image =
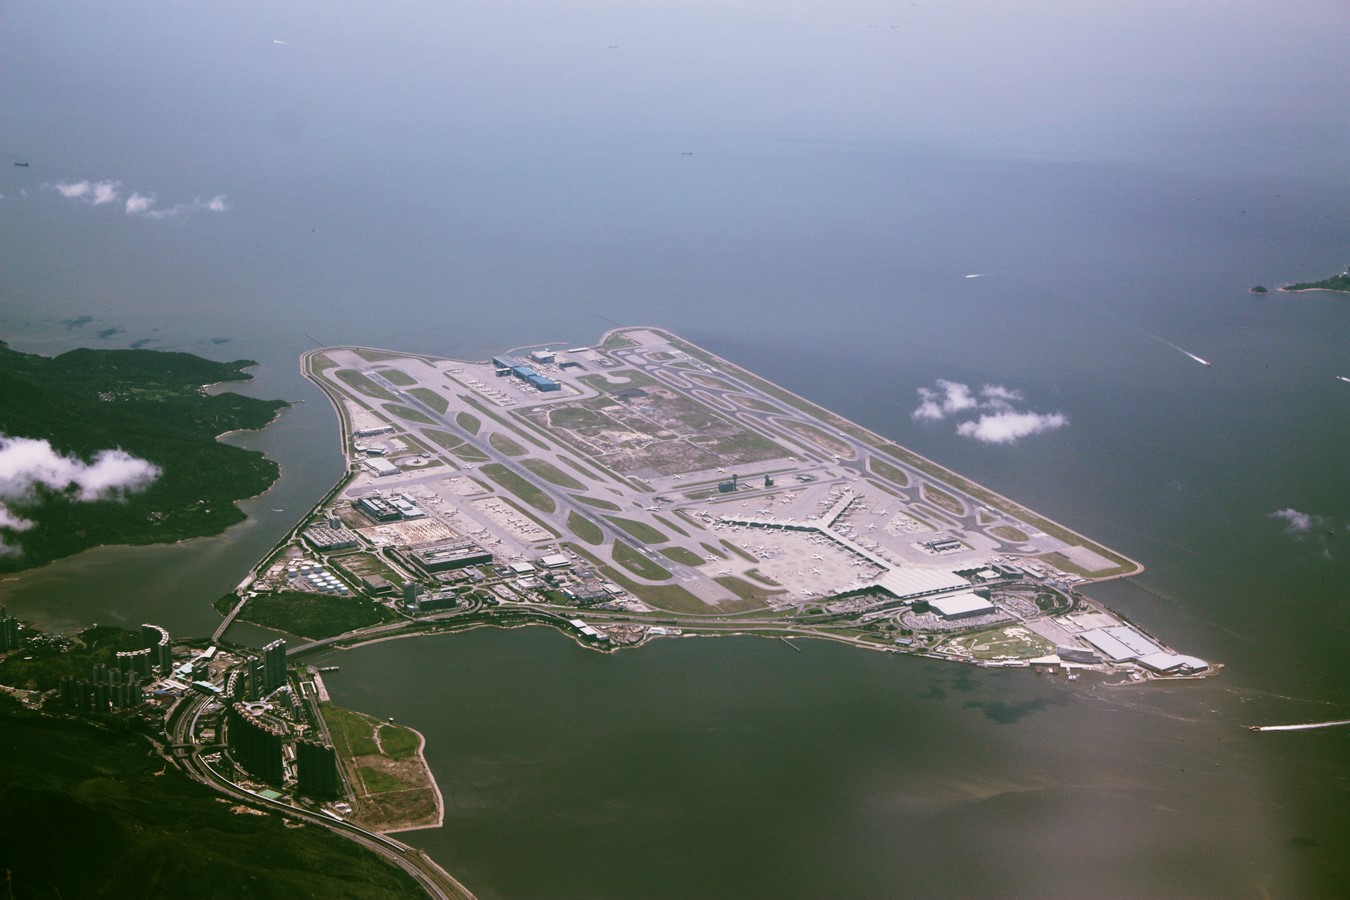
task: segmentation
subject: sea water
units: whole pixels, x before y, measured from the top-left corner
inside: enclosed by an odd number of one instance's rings
[[[245,4],[221,12],[131,3],[100,11],[7,6],[0,186],[0,336],[25,352],[139,345],[260,361],[247,392],[294,403],[270,429],[229,439],[269,452],[284,475],[226,535],[162,548],[103,548],[0,582],[0,599],[22,617],[54,626],[156,621],[178,634],[209,634],[218,620],[209,603],[232,588],[343,471],[328,402],[298,375],[297,356],[317,343],[356,343],[477,360],[524,343],[588,344],[614,323],[661,325],[1146,564],[1142,576],[1089,591],[1175,648],[1225,665],[1215,679],[1124,688],[817,645],[746,639],[676,639],[605,657],[539,628],[414,639],[332,654],[334,699],[420,728],[448,805],[445,828],[406,835],[482,895],[1325,894],[1345,890],[1347,730],[1253,735],[1243,725],[1347,717],[1350,439],[1350,301],[1331,294],[1250,295],[1246,288],[1328,276],[1348,262],[1344,64],[1326,35],[1345,19],[1334,3],[1274,8],[1134,4],[1123,10],[950,4],[631,9],[534,3],[488,11],[338,7],[318,13]],[[1065,414],[1069,424],[1007,444],[984,444],[911,414],[938,379],[1018,390],[1021,411]],[[78,182],[115,182],[113,203],[61,196]],[[133,193],[155,203],[128,214]]]

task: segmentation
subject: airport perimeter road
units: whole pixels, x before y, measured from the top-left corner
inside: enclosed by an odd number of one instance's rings
[[[474,900],[473,894],[420,850],[346,822],[261,797],[235,784],[222,776],[200,757],[198,748],[191,746],[192,726],[213,700],[205,696],[187,695],[174,707],[166,724],[166,734],[173,748],[171,755],[191,778],[237,800],[270,809],[292,818],[330,830],[363,846],[405,871],[421,886],[428,896],[442,900]]]

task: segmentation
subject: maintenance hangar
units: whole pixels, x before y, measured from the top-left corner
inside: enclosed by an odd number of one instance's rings
[[[352,503],[356,508],[376,522],[385,522],[396,521],[401,518],[401,513],[392,505],[380,497],[376,496],[358,498]]]
[[[492,553],[471,541],[457,541],[430,545],[412,550],[408,554],[414,563],[428,573],[445,571],[492,563]]]
[[[1138,659],[1165,652],[1162,647],[1134,628],[1124,625],[1089,630],[1084,632],[1079,636],[1088,642],[1108,659],[1115,662]]]
[[[909,599],[947,592],[962,588],[969,589],[971,583],[953,572],[932,568],[917,566],[900,566],[887,571],[876,581],[876,585],[899,599]]]
[[[363,461],[364,465],[374,473],[378,477],[384,477],[399,474],[401,470],[398,466],[384,458],[378,457],[367,458]]]
[[[936,597],[928,600],[928,605],[944,618],[949,620],[964,618],[996,612],[996,607],[988,600],[972,592],[963,592],[942,597]]]

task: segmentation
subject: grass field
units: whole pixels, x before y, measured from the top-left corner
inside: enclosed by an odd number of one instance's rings
[[[409,389],[408,393],[439,413],[443,414],[447,411],[449,403],[445,397],[433,390],[421,387]]]
[[[560,470],[547,461],[540,459],[528,459],[522,461],[522,465],[536,475],[553,484],[569,490],[580,491],[586,489],[583,484]]]
[[[396,399],[393,394],[381,387],[361,373],[350,369],[342,369],[335,373],[337,378],[350,387],[365,395],[376,399],[392,401]]]
[[[941,646],[951,648],[959,648],[967,652],[975,659],[992,661],[1035,658],[1054,652],[1054,645],[1020,625],[1011,625],[1004,627],[951,638]]]
[[[379,753],[379,748],[374,739],[374,725],[369,717],[329,703],[321,703],[321,710],[336,748],[340,754],[348,757],[369,755]]]
[[[402,759],[407,758],[415,754],[421,745],[421,740],[416,732],[406,727],[391,723],[386,723],[379,726],[378,739],[380,747],[384,754],[394,759]]]
[[[908,475],[902,470],[873,456],[868,460],[868,465],[872,472],[894,485],[905,488],[909,483]]]
[[[399,369],[393,368],[383,368],[377,371],[379,375],[391,383],[403,387],[410,386],[416,384],[416,379]]]
[[[994,527],[989,529],[989,533],[994,536],[1013,542],[1024,542],[1028,540],[1028,536],[1021,530],[1009,525],[1003,525]]]
[[[606,519],[642,543],[647,545],[665,543],[670,539],[661,532],[644,523],[638,521],[616,516],[607,516]]]
[[[674,547],[663,548],[659,551],[666,557],[676,562],[693,567],[698,567],[703,565],[705,560],[692,551],[684,547],[676,546]]]
[[[965,510],[964,504],[954,496],[925,483],[921,488],[921,495],[928,502],[955,515],[962,515]]]
[[[404,419],[422,424],[431,425],[436,424],[430,417],[419,411],[401,404],[386,404],[386,410],[391,413]]]
[[[516,473],[499,464],[481,466],[481,472],[527,504],[545,513],[553,513],[556,509],[556,503],[547,493],[531,484]]]
[[[598,546],[603,543],[604,537],[603,533],[597,525],[573,511],[568,514],[568,529],[580,539],[592,545]]]
[[[489,444],[499,452],[509,456],[521,456],[525,454],[526,450],[510,438],[498,432],[491,432],[488,437]],[[528,467],[530,462],[538,462],[534,460],[527,460],[524,464]]]
[[[666,570],[643,554],[621,541],[616,541],[613,550],[613,557],[616,562],[643,578],[654,581],[668,580],[672,577],[670,572]]]

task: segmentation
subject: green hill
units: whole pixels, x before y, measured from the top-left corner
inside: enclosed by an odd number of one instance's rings
[[[23,552],[0,555],[0,572],[26,569],[102,544],[148,544],[218,533],[245,518],[234,502],[264,492],[277,478],[278,466],[260,453],[220,443],[216,436],[230,430],[262,428],[287,404],[228,393],[206,394],[203,385],[251,378],[244,371],[253,361],[215,362],[188,354],[145,350],[74,350],[54,358],[18,353],[0,341],[0,435],[48,440],[57,452],[89,462],[100,450],[118,448],[157,465],[163,473],[145,490],[119,500],[76,502],[62,492],[43,488],[25,502],[5,500],[11,511],[36,523],[30,530],[4,532],[4,541]]]
[[[164,763],[143,738],[78,722],[49,719],[19,710],[8,697],[0,698],[0,895],[16,898],[102,897],[173,898],[379,898],[424,896],[407,875],[349,841],[318,827],[287,828],[277,814],[256,815],[237,812],[233,805]]]

